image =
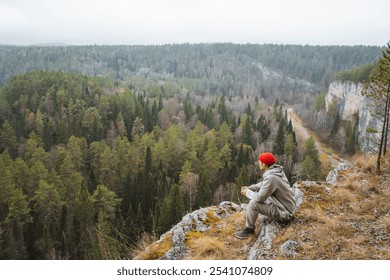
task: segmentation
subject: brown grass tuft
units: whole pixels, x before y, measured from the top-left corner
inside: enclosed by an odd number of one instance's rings
[[[380,220],[381,223],[385,225],[389,230],[390,228],[390,217],[386,216],[388,217],[382,217]]]
[[[358,154],[353,157],[353,160],[357,166],[367,172],[374,173],[376,173],[376,156],[374,155],[370,156],[362,154]]]
[[[359,212],[360,214],[361,210],[359,206],[359,203],[356,197],[356,194],[351,191],[347,188],[335,188],[335,189],[332,196],[333,207],[334,206],[338,207],[340,210],[345,210],[349,209],[358,214]]]
[[[365,246],[366,244],[366,240],[363,242],[358,239],[359,240],[353,239],[345,243],[343,248],[342,249],[342,258],[345,259],[367,259],[368,254],[368,250]]]
[[[207,216],[205,223],[207,225],[209,225],[213,223],[219,222],[222,219],[216,215],[215,214],[215,210],[208,210],[210,211],[206,212],[206,218]]]
[[[168,233],[163,239],[153,243],[153,236],[143,235],[141,239],[137,244],[135,249],[133,251],[133,259],[138,260],[155,260],[161,258],[168,250],[172,248],[173,245],[172,240],[172,234]]]
[[[204,238],[205,237],[205,233],[204,232],[196,231],[190,231],[186,233],[186,235],[185,244],[190,246],[194,241],[200,238]]]
[[[206,259],[225,259],[227,251],[223,242],[217,238],[211,237],[204,237],[202,238],[194,239],[189,245],[190,248],[194,257],[199,260]]]
[[[278,236],[275,238],[273,242],[276,244],[282,244],[288,240],[293,239],[297,239],[297,235],[296,230],[294,227],[288,227],[288,228],[280,232]]]

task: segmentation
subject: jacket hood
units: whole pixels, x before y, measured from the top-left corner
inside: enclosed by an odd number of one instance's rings
[[[284,170],[283,172],[283,167],[279,165],[275,164],[271,166],[270,166],[268,170],[265,173],[264,171],[263,177],[270,175],[275,175],[281,177],[285,177]]]

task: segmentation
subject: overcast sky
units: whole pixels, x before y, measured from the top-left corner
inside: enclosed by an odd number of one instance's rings
[[[156,44],[217,42],[328,45],[371,45],[382,46],[390,41],[390,0],[324,0],[320,1],[310,0],[0,0],[0,44],[39,44],[48,43],[81,44]]]

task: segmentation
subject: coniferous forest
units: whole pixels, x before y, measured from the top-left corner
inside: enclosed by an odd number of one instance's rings
[[[287,116],[287,106],[298,105],[312,107],[319,93],[325,89],[335,72],[374,62],[380,54],[380,48],[359,46],[353,47],[330,47],[214,44],[194,45],[185,44],[160,46],[99,46],[31,47],[0,46],[0,259],[110,259],[129,258],[131,249],[143,233],[159,235],[170,229],[187,212],[226,200],[241,201],[239,190],[241,186],[257,182],[259,178],[256,154],[265,150],[275,153],[291,181],[308,178],[313,180],[320,179],[321,162],[312,140],[307,142],[304,151],[299,151],[293,127]],[[319,167],[314,172],[309,171],[313,164]]]

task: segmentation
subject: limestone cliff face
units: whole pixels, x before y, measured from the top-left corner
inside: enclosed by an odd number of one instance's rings
[[[380,125],[377,119],[373,118],[369,108],[370,100],[362,95],[363,87],[362,83],[356,83],[349,81],[335,81],[330,84],[325,100],[326,106],[326,111],[328,112],[334,108],[339,112],[342,119],[352,121],[356,115],[358,118],[358,144],[360,149],[364,152],[372,152],[376,146],[376,139],[377,135],[367,132],[367,128],[368,128],[380,131]]]
[[[326,110],[329,111],[332,106],[336,106],[343,120],[352,120],[354,115],[355,114],[360,112],[364,106],[364,98],[362,95],[362,84],[348,81],[344,82],[340,81],[335,81],[329,85],[328,93],[325,98],[326,104]]]

